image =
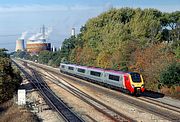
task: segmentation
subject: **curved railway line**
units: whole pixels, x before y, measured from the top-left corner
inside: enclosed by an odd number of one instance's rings
[[[116,99],[125,102],[129,104],[137,107],[141,109],[143,109],[149,112],[162,117],[168,120],[173,121],[180,121],[180,108],[172,105],[170,105],[166,103],[159,102],[151,98],[141,97],[133,97],[126,94],[120,95],[117,93],[116,95],[114,92],[110,92],[105,89],[96,88],[93,85],[93,89],[103,93],[104,94],[108,94],[106,95],[113,97],[111,98]],[[43,69],[54,74],[55,75],[59,77],[64,77],[68,79],[78,83],[81,84],[82,82],[76,78],[63,74],[59,73],[59,72],[52,69],[46,68],[33,63],[31,63],[31,64]],[[84,85],[87,85],[88,87],[92,87],[90,84],[89,86],[89,82],[84,82]]]
[[[100,112],[111,118],[113,120],[119,122],[133,122],[134,120],[130,118],[115,110],[109,106],[106,105],[94,98],[90,96],[81,90],[77,88],[71,84],[68,83],[66,79],[61,78],[60,80],[56,78],[47,72],[49,75],[48,77],[46,74],[46,78],[60,87],[64,89],[80,99],[84,101],[95,108],[96,109]],[[44,73],[43,75],[45,75]]]
[[[62,100],[61,100],[51,91],[47,85],[42,79],[36,71],[29,67],[28,67],[31,71],[33,75],[33,77],[29,74],[22,68],[16,63],[14,61],[14,63],[23,73],[27,78],[27,80],[28,78],[36,89],[37,87],[37,89],[41,94],[47,103],[56,110],[60,117],[63,117],[64,121],[69,122],[83,122],[85,121],[78,116],[65,105]]]
[[[180,121],[180,115],[179,108],[177,107],[166,104],[161,103],[154,100],[152,102],[150,99],[146,98],[134,97],[127,95],[126,94],[122,96],[122,95],[120,96],[119,94],[115,94],[111,92],[105,91],[107,90],[97,88],[96,90],[98,90],[105,94],[106,94],[120,101],[123,101],[127,103],[140,108],[141,109],[143,109],[149,111],[149,112],[162,117],[163,118],[164,118],[170,121],[176,121],[174,122]],[[64,76],[60,76],[58,77],[62,77],[60,78],[65,77],[72,80],[76,80],[77,82],[77,79],[75,79],[72,77],[70,77],[66,75],[62,74]],[[93,89],[95,88],[93,85]],[[57,73],[56,75],[58,75]]]

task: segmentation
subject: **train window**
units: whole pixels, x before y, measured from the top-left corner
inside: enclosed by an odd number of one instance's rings
[[[135,82],[141,82],[141,78],[139,73],[130,73],[131,75],[132,81]]]
[[[109,73],[109,78],[110,80],[119,81],[119,78],[121,77],[114,75],[110,75]]]
[[[65,66],[63,65],[61,65],[61,68],[65,68]]]
[[[76,71],[83,73],[85,73],[85,69],[78,68],[78,70]]]
[[[74,67],[70,67],[69,65],[68,69],[70,70],[74,70]]]
[[[94,71],[90,71],[90,75],[94,75],[95,76],[100,77],[101,73],[99,72]]]

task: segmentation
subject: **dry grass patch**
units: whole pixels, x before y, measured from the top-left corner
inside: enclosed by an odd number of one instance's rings
[[[178,99],[180,99],[180,86],[173,86],[169,88],[167,87],[162,87],[161,92],[162,93],[168,96]]]
[[[12,100],[7,102],[6,102],[0,105],[0,122],[36,122],[40,120],[33,114],[25,108],[21,107],[20,107],[17,105],[13,104]]]

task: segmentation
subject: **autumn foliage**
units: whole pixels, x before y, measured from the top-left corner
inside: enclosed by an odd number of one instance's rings
[[[68,62],[83,65],[90,66],[94,66],[104,68],[109,68],[119,70],[140,72],[143,76],[146,83],[146,88],[148,89],[157,91],[163,85],[168,85],[166,84],[162,84],[160,77],[161,73],[170,65],[175,62],[179,62],[179,41],[180,39],[178,35],[179,29],[180,15],[179,11],[172,13],[163,13],[155,9],[146,9],[142,10],[138,8],[138,9],[123,8],[121,9],[112,9],[102,14],[97,17],[91,19],[82,27],[81,32],[73,41],[71,41],[70,45],[74,44],[74,48],[70,50],[71,53],[67,57]],[[73,39],[70,37],[69,41]]]
[[[173,63],[180,63],[180,35],[179,37],[180,29],[180,11],[169,13],[162,12],[158,10],[152,8],[148,9],[142,9],[138,8],[136,9],[128,8],[114,9],[114,8],[103,13],[96,17],[89,19],[84,26],[80,29],[80,33],[76,36],[73,36],[67,39],[65,39],[59,52],[55,54],[51,52],[49,57],[45,63],[52,64],[59,64],[60,62],[77,64],[82,65],[99,67],[104,68],[109,68],[117,70],[127,71],[131,71],[140,72],[143,76],[146,84],[146,88],[148,89],[157,91],[160,88],[166,87],[166,82],[162,82],[160,78],[161,74]],[[44,62],[45,60],[42,52],[39,56],[38,60]],[[176,86],[179,86],[180,82],[178,80]],[[175,71],[170,73],[176,73]],[[173,83],[170,84],[174,85]]]
[[[141,48],[136,49],[136,51],[131,54],[133,58],[132,59],[129,64],[130,69],[134,71],[136,71],[142,73],[148,87],[150,89],[156,90],[158,88],[157,85],[159,84],[160,80],[160,75],[163,70],[170,64],[176,61],[176,60],[173,53],[168,51],[168,49],[167,44],[162,44],[162,43],[160,44],[156,44],[150,45],[147,47],[143,49]]]

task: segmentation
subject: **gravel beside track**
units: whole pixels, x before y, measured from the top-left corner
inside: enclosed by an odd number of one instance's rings
[[[94,85],[92,86],[87,83],[83,83],[84,86],[85,85],[87,85],[89,87],[94,87],[91,89],[93,89],[107,95],[112,97],[113,99],[117,99],[117,100],[126,102],[127,103],[140,108],[141,109],[147,110],[148,111],[152,113],[162,117],[170,121],[176,121],[174,122],[180,121],[180,113],[175,112],[177,111],[172,112],[172,110],[170,110],[162,105],[163,106],[159,106],[159,104],[150,103],[149,101],[143,101],[138,98],[130,96],[125,94],[126,95],[115,94],[112,92],[110,92],[105,89],[99,89],[99,87],[95,87]],[[78,84],[82,84],[82,83],[82,82],[77,79],[78,78],[71,77],[67,75],[61,74],[55,74],[58,75],[62,77],[66,77],[67,79],[71,79],[71,81],[76,82],[80,83]]]
[[[95,99],[84,92],[78,89],[74,86],[70,84],[64,79],[60,79],[61,81],[50,74],[49,73],[49,77],[48,79],[52,82],[53,82],[59,86],[63,88],[72,94],[89,104],[99,111],[106,115],[107,116],[108,116],[115,121],[120,122],[133,122],[134,120],[130,118],[115,110],[109,106],[106,105],[96,99]]]
[[[164,118],[167,120],[172,121],[180,121],[180,113],[178,113],[178,110],[174,108],[170,110],[170,107],[174,107],[167,104],[161,105],[158,104],[164,104],[159,102],[160,103],[156,104],[152,101],[144,100],[144,101],[138,98],[134,97],[124,94],[120,94],[117,92],[108,92],[111,90],[106,90],[106,88],[99,88],[99,86],[94,85],[90,85],[90,83],[88,82],[82,82],[82,80],[66,75],[60,73],[59,74],[57,70],[51,69],[44,67],[40,66],[36,64],[30,63],[33,65],[40,67],[57,75],[68,79],[72,81],[72,82],[77,84],[86,85],[87,87],[91,87],[98,92],[105,94],[110,97],[117,100],[122,101],[126,103],[139,108],[140,109],[148,111],[151,113]],[[168,107],[164,107],[164,105],[166,106],[170,106]]]
[[[51,91],[47,85],[42,79],[37,72],[29,67],[26,68],[32,69],[31,70],[32,72],[34,77],[31,76],[24,70],[15,62],[13,63],[30,79],[34,85],[39,91],[42,95],[43,97],[50,105],[52,107],[58,112],[61,117],[63,117],[66,122],[84,122],[84,120],[83,120],[79,117],[64,104],[63,101],[62,101]]]

